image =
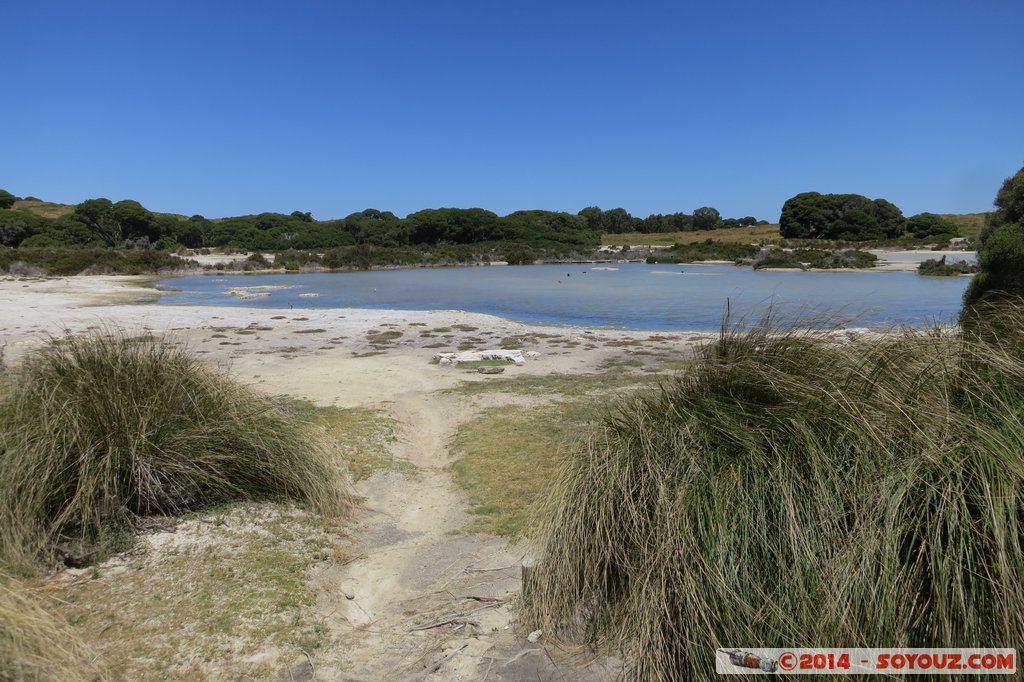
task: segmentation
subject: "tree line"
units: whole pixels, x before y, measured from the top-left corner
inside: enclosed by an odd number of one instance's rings
[[[253,250],[321,249],[363,245],[393,248],[397,247],[518,242],[540,249],[557,250],[597,247],[602,233],[684,231],[746,226],[758,223],[755,218],[723,219],[715,208],[702,207],[689,214],[652,215],[640,220],[621,208],[606,211],[590,206],[577,213],[525,209],[502,216],[481,208],[443,208],[422,210],[401,218],[388,211],[367,209],[336,220],[315,220],[310,212],[272,213],[213,219],[198,215],[187,217],[154,213],[132,199],[113,202],[106,198],[87,199],[59,218],[47,218],[16,207],[17,197],[0,189],[0,245],[11,247],[106,247],[113,248],[154,247],[164,249],[218,247]]]

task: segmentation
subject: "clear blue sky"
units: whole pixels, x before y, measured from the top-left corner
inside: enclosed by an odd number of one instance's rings
[[[853,192],[890,199],[909,215],[920,211],[967,212],[987,210],[1001,181],[1024,165],[1024,3],[1019,0],[660,2],[433,0],[246,2],[5,2],[0,127],[0,186],[14,193],[70,203],[97,196],[137,199],[151,209],[214,217],[268,211],[308,211],[327,219],[372,206],[402,215],[429,206],[481,206],[502,214],[524,208],[577,211],[585,206],[622,207],[639,216],[715,205],[727,216],[776,219],[785,199],[800,191]]]

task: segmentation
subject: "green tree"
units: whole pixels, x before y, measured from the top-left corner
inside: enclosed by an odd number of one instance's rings
[[[589,206],[579,211],[578,215],[585,219],[589,228],[590,229],[596,232],[601,232],[603,227],[603,210],[596,206]]]
[[[143,207],[139,202],[131,200],[124,200],[114,203],[111,207],[112,216],[120,232],[121,241],[128,240],[135,241],[145,239],[153,243],[160,239],[160,228],[155,215]]]
[[[948,219],[928,212],[915,215],[907,219],[906,232],[916,238],[923,238],[944,235],[942,236],[954,237],[959,236],[959,230],[954,222]]]
[[[982,242],[992,232],[1003,225],[1013,223],[1024,220],[1024,167],[1013,176],[1006,179],[999,190],[993,203],[997,210],[989,214],[986,227],[982,234]]]
[[[75,220],[83,225],[97,241],[112,247],[117,245],[122,240],[119,226],[113,215],[112,202],[105,198],[98,198],[84,201],[77,205],[72,215]]]
[[[615,208],[604,212],[601,219],[602,229],[603,232],[613,234],[619,234],[638,230],[637,220],[623,208]]]
[[[1024,167],[1013,176],[1005,181],[997,194],[994,203],[997,209],[990,218],[979,252],[979,270],[965,293],[965,306],[962,323],[969,323],[973,308],[982,301],[997,301],[1003,298],[1015,298],[1024,297]]]
[[[693,225],[695,230],[706,230],[718,228],[722,220],[720,212],[716,209],[712,207],[701,207],[693,211]]]
[[[0,209],[10,209],[17,200],[16,196],[6,191],[7,190],[0,189]]]
[[[47,221],[25,211],[6,211],[0,212],[0,245],[11,247],[16,247],[26,239],[40,231],[41,225]]]
[[[77,205],[72,215],[73,219],[81,224],[93,236],[94,240],[111,247],[116,247],[127,241],[147,240],[154,243],[160,238],[160,232],[153,214],[136,201],[125,200],[114,203],[105,198],[87,200]]]
[[[903,233],[906,221],[898,207],[883,199],[872,200],[858,194],[822,194],[815,192],[807,192],[796,195],[785,202],[780,219],[780,233],[784,238],[862,240],[871,240],[895,238]]]

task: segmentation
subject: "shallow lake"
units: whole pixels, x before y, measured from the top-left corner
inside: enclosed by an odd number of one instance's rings
[[[161,298],[164,304],[214,305],[268,308],[332,308],[353,307],[410,310],[461,310],[491,314],[523,322],[659,330],[705,330],[719,327],[728,302],[735,320],[757,321],[770,306],[781,319],[801,319],[804,324],[816,324],[822,317],[839,318],[849,326],[921,325],[955,321],[968,277],[922,277],[913,272],[783,272],[714,264],[654,265],[641,264],[492,266],[339,273],[168,277],[158,288],[178,292]],[[241,298],[229,292],[263,295],[253,298]]]

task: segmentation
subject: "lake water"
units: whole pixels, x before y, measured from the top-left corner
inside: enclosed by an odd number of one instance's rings
[[[592,265],[491,266],[340,273],[213,276],[192,276],[164,279],[158,288],[179,292],[161,299],[164,304],[215,305],[267,308],[334,308],[351,307],[409,310],[461,310],[491,314],[522,322],[656,330],[705,330],[719,328],[728,301],[735,319],[757,320],[770,305],[782,319],[800,318],[806,324],[816,316],[840,316],[848,326],[923,325],[933,322],[948,323],[956,318],[968,277],[922,277],[913,272],[783,272],[715,264],[654,265],[640,264]],[[246,300],[229,294],[229,290],[255,287],[287,287],[262,290],[270,295]]]

